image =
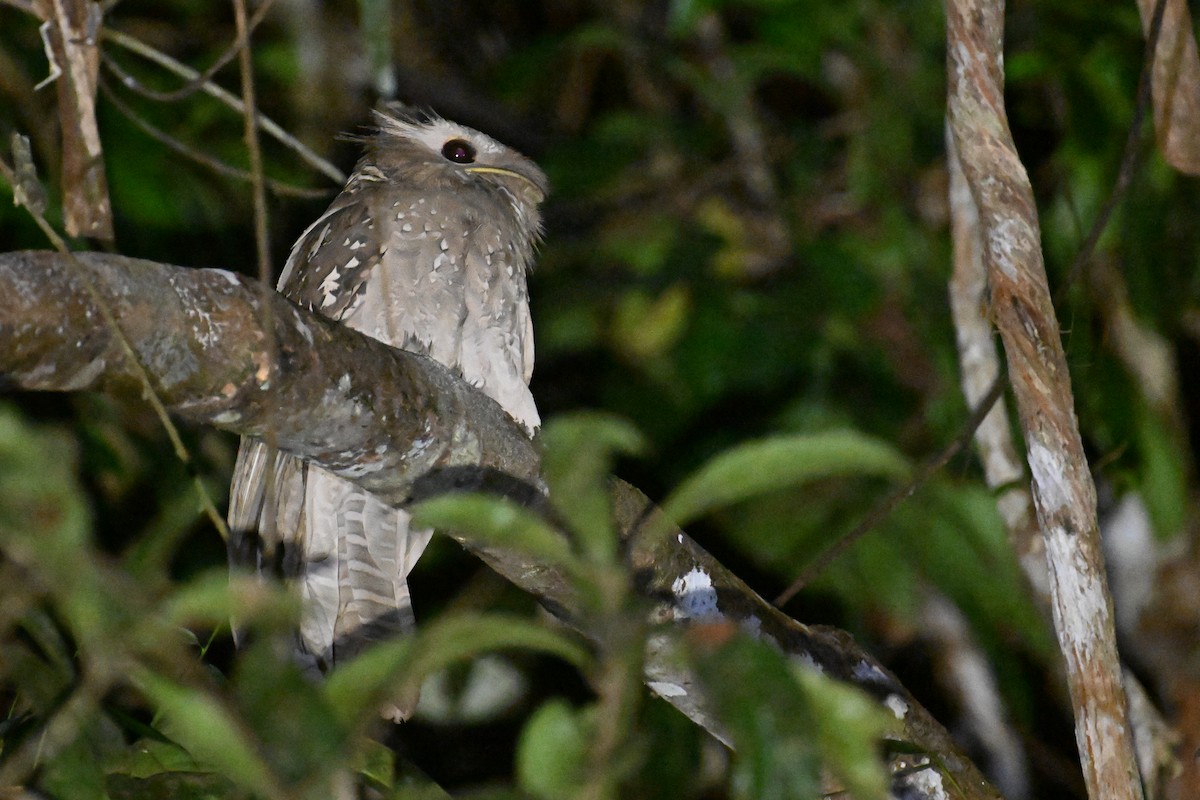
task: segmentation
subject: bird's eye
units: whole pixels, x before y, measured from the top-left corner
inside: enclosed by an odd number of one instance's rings
[[[444,144],[442,150],[442,155],[447,159],[456,163],[463,164],[474,163],[477,150],[467,141],[460,139],[451,139]]]

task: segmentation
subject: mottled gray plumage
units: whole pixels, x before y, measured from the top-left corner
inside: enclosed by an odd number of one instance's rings
[[[366,153],[331,207],[305,231],[293,248],[279,282],[279,290],[294,301],[394,346],[431,355],[489,394],[532,433],[540,422],[528,385],[533,366],[533,343],[525,280],[541,228],[538,206],[547,192],[546,178],[533,162],[479,132],[442,119],[417,117],[391,109],[377,114],[378,130],[365,140]],[[298,587],[304,608],[296,647],[306,666],[321,672],[375,640],[411,629],[414,617],[405,579],[430,539],[430,532],[410,530],[408,513],[389,508],[349,482],[288,456],[274,454],[261,442],[244,440],[238,456],[230,502],[231,561],[245,563],[262,572],[272,563]]]

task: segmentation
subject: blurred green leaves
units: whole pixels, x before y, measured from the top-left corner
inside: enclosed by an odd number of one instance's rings
[[[888,716],[878,703],[852,688],[837,683],[805,666],[791,664],[777,649],[742,633],[716,630],[693,637],[692,650],[699,676],[713,699],[735,749],[732,782],[732,797],[777,800],[822,796],[821,769],[826,767],[840,780],[841,789],[862,800],[881,800],[887,797],[888,778],[879,755],[879,741],[890,728]]]
[[[664,512],[680,526],[713,509],[743,501],[761,494],[826,478],[862,476],[877,476],[898,479],[908,476],[907,460],[888,444],[853,431],[835,431],[825,433],[775,437],[741,444],[714,457],[676,488],[663,504]]]
[[[417,511],[422,522],[471,534],[555,567],[608,631],[607,660],[569,635],[511,614],[422,615],[420,638],[371,650],[321,688],[300,677],[286,656],[296,603],[274,585],[225,575],[220,543],[198,519],[189,480],[137,406],[86,396],[60,405],[34,394],[0,413],[0,667],[7,711],[0,768],[17,775],[22,748],[40,739],[72,698],[89,698],[92,714],[41,754],[43,789],[70,796],[109,796],[236,797],[275,789],[319,794],[335,768],[368,768],[392,792],[391,747],[361,741],[379,703],[439,666],[495,648],[541,653],[586,677],[592,696],[553,699],[528,723],[517,780],[539,797],[630,785],[661,798],[700,795],[700,734],[637,696],[639,618],[607,509],[604,479],[615,463],[721,553],[752,567],[762,583],[785,582],[858,521],[885,486],[905,479],[909,465],[956,436],[965,417],[944,290],[949,264],[943,150],[944,15],[938,2],[821,4],[810,0],[678,0],[665,5],[357,2],[291,5],[254,33],[262,109],[319,151],[353,164],[354,144],[332,145],[336,131],[358,131],[391,66],[408,75],[412,99],[524,148],[554,179],[546,239],[531,285],[539,349],[535,393],[550,424],[544,434],[553,521],[496,497],[439,497]],[[893,648],[930,586],[960,607],[1024,720],[1040,696],[1048,637],[1029,601],[994,505],[972,461],[952,465],[814,581],[810,597],[841,624]],[[1011,127],[1037,192],[1051,284],[1056,291],[1115,175],[1143,56],[1136,8],[1034,0],[1013,9],[1005,54]],[[1140,491],[1163,538],[1187,529],[1195,492],[1195,443],[1171,415],[1149,407],[1128,367],[1115,357],[1103,304],[1081,280],[1060,306],[1082,428],[1100,481],[1115,492]],[[162,261],[254,271],[249,191],[160,147],[101,97],[100,121],[122,252]],[[1200,189],[1150,155],[1099,247],[1127,284],[1132,315],[1170,345],[1183,386],[1176,411],[1192,423],[1197,332]],[[737,644],[705,669],[722,680],[763,672],[784,706],[808,715],[817,737],[807,742],[781,718],[743,718],[763,696],[734,681],[729,726],[741,732],[737,791],[811,787],[811,765],[838,758],[820,720],[850,711],[819,705],[837,691],[795,691],[806,679]],[[54,214],[60,202],[56,123],[48,93],[31,91],[47,69],[35,18],[0,6],[0,128],[28,131]],[[210,3],[108,4],[106,21],[202,70],[232,41],[229,20]],[[240,116],[200,92],[170,105],[142,98],[105,71],[113,88],[146,119],[202,152],[245,165]],[[735,133],[749,120],[763,134],[757,158],[776,182],[779,196],[766,207],[750,202]],[[324,203],[271,200],[277,253],[320,213]],[[222,764],[223,779],[203,743],[224,725],[252,747],[251,764]],[[232,461],[229,440],[197,434],[198,468],[220,486]],[[750,270],[765,222],[790,231],[786,254],[767,275]],[[23,211],[0,202],[0,235],[7,247],[44,246]],[[149,87],[174,90],[182,81],[119,49],[104,50]],[[300,183],[325,183],[268,141],[268,173]],[[693,779],[652,791],[651,759]],[[232,616],[257,644],[234,656],[226,630]],[[789,774],[763,732],[774,731],[800,771]],[[445,580],[431,604],[453,606],[457,581]],[[716,20],[725,46],[716,53],[703,27]],[[214,81],[234,88],[235,72],[223,69]],[[614,783],[598,778],[612,758]],[[871,724],[845,723],[855,737]]]

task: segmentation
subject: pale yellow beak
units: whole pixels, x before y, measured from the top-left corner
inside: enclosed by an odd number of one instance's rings
[[[480,165],[480,166],[465,167],[465,171],[473,173],[486,173],[502,175],[514,177],[523,181],[533,190],[534,196],[534,202],[539,203],[544,200],[544,194],[541,188],[532,180],[528,177],[516,171],[504,168]]]

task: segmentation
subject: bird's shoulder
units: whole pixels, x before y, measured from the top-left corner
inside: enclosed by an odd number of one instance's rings
[[[278,289],[292,300],[334,319],[341,319],[351,308],[358,294],[364,291],[369,274],[383,258],[417,260],[426,248],[432,250],[429,261],[436,258],[438,250],[459,250],[467,245],[460,237],[485,229],[487,238],[500,238],[490,198],[475,198],[468,194],[432,190],[385,179],[368,171],[356,175],[322,215],[305,230],[292,248]]]

